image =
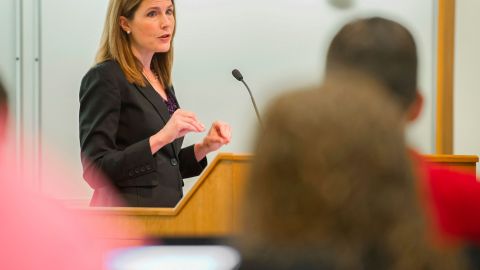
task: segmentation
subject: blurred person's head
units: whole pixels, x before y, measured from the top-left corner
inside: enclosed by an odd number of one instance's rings
[[[333,39],[328,50],[326,65],[326,80],[333,76],[341,76],[345,70],[349,71],[361,72],[366,76],[370,76],[382,83],[384,87],[397,101],[402,107],[404,112],[403,117],[410,121],[415,120],[420,113],[423,100],[417,88],[417,51],[414,39],[408,29],[396,22],[384,18],[374,17],[353,21],[343,26]]]
[[[403,134],[403,127],[398,118],[402,111],[382,89],[372,81],[333,89],[332,85],[326,88],[303,91],[295,91],[276,100],[266,113],[265,126],[258,138],[251,175],[246,187],[241,248],[247,263],[244,269],[297,269],[318,269],[320,265],[326,269],[429,269],[443,269],[452,265],[444,262],[438,268],[424,235],[423,222],[417,201],[417,195]]]

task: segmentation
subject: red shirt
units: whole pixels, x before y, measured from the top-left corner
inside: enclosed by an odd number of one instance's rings
[[[424,195],[424,202],[431,224],[441,240],[455,240],[480,243],[480,182],[478,182],[475,175],[440,166],[429,162],[419,155],[414,152],[414,161],[419,174],[419,183]]]

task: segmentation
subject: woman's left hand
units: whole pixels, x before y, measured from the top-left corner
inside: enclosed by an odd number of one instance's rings
[[[202,159],[209,153],[217,150],[222,146],[229,143],[231,139],[231,130],[230,126],[226,123],[219,121],[215,121],[212,125],[208,133],[201,143],[195,144],[195,156],[198,161]]]

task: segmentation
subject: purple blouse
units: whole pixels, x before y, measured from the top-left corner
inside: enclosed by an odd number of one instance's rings
[[[166,91],[167,96],[167,100],[163,100],[166,105],[168,109],[169,114],[172,115],[178,108],[179,107],[177,102],[174,96],[171,95],[169,90]]]

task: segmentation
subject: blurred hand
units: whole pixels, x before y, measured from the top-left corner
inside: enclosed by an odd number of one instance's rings
[[[231,140],[231,130],[230,126],[226,123],[219,121],[215,121],[212,125],[207,135],[206,135],[201,143],[195,145],[195,155],[198,161],[202,159],[209,153],[217,150],[222,146],[229,143]]]

